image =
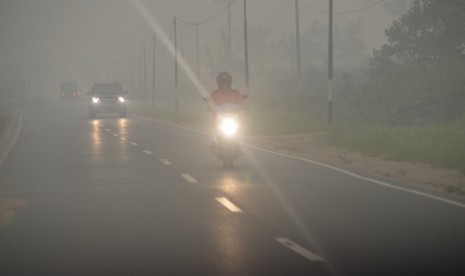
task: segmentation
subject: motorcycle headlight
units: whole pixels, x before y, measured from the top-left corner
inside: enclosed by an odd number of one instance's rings
[[[118,101],[122,103],[123,102],[125,102],[125,98],[120,96],[119,98],[118,96]]]
[[[236,135],[237,132],[239,127],[237,120],[235,118],[227,117],[225,118],[221,118],[221,120],[219,126],[220,129],[222,133],[228,136],[232,136]]]
[[[97,103],[101,100],[97,97],[92,97],[92,98],[93,103]]]

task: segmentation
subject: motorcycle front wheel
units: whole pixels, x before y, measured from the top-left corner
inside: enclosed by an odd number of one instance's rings
[[[223,149],[223,166],[228,169],[230,169],[234,167],[234,154],[233,149],[230,145],[225,146]]]

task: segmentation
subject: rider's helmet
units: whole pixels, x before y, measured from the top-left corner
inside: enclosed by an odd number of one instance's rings
[[[218,74],[216,79],[218,84],[222,83],[227,82],[231,83],[232,81],[232,77],[230,73],[226,71],[223,71]]]

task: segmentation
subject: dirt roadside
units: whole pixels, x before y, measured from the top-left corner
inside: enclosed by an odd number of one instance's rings
[[[316,139],[314,134],[298,134],[294,135],[264,136],[249,136],[245,138],[245,142],[265,149],[277,152],[300,157],[324,163],[353,172],[385,179],[394,180],[418,190],[429,191],[458,195],[465,198],[465,176],[460,171],[438,168],[425,164],[419,164],[407,162],[401,162],[385,160],[380,157],[372,157],[363,155],[357,152],[353,152],[329,145],[320,139]]]

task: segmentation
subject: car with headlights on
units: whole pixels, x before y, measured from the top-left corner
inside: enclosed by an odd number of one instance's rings
[[[88,103],[89,115],[90,118],[96,118],[98,113],[110,114],[117,113],[119,114],[119,117],[123,118],[127,117],[127,108],[126,103],[128,91],[123,91],[122,86],[117,82],[113,83],[98,83],[94,84],[90,92],[88,93],[89,97]]]

